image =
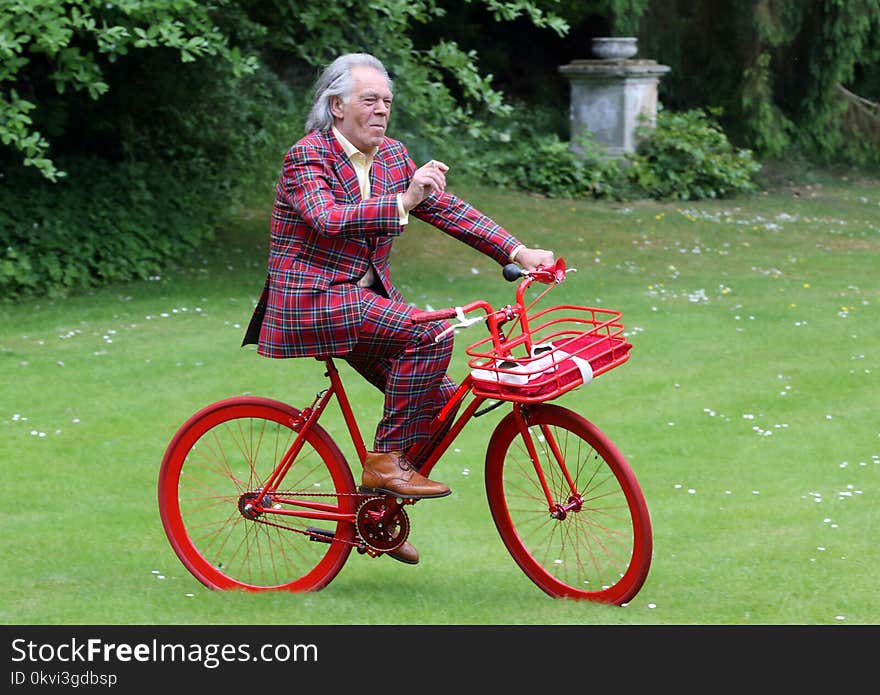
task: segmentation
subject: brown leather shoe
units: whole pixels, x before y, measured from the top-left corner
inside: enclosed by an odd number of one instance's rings
[[[405,542],[398,548],[386,554],[394,559],[407,564],[414,565],[419,563],[419,555],[417,549],[407,541],[403,541]]]
[[[361,491],[373,494],[388,494],[409,499],[437,498],[449,495],[452,491],[444,484],[430,480],[416,471],[401,452],[369,452],[366,457],[363,468]]]

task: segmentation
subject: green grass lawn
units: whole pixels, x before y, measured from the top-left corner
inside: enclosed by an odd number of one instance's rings
[[[311,595],[211,593],[188,574],[165,539],[157,509],[156,482],[163,451],[178,426],[198,408],[220,398],[249,392],[307,406],[324,381],[317,361],[270,361],[238,346],[264,278],[268,207],[244,211],[220,232],[216,245],[162,277],[61,300],[41,299],[0,306],[0,455],[6,495],[0,555],[0,621],[6,625],[207,624],[662,624],[875,624],[880,622],[880,407],[880,282],[880,181],[827,176],[805,186],[786,184],[755,198],[705,202],[621,204],[549,199],[485,189],[459,191],[530,245],[551,248],[578,271],[549,296],[557,301],[620,309],[633,347],[631,361],[558,400],[592,420],[616,442],[639,477],[651,511],[655,549],[651,572],[640,594],[624,608],[550,599],[528,580],[506,553],[489,515],[481,476],[486,443],[502,409],[471,424],[432,474],[453,488],[452,497],[420,503],[412,512],[412,539],[423,556],[418,567],[354,554],[333,584]],[[437,308],[479,298],[508,304],[513,294],[494,263],[419,222],[395,244],[395,281],[413,303]],[[350,395],[360,411],[368,441],[381,408],[381,396],[345,368]],[[464,346],[482,337],[476,327],[458,336],[453,377],[466,373]]]

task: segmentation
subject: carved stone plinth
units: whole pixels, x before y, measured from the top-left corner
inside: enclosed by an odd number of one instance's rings
[[[671,69],[648,59],[582,59],[559,67],[560,72],[570,81],[570,122],[572,149],[578,149],[575,139],[587,133],[612,156],[633,152],[637,144],[635,130],[641,123],[641,116],[649,126],[656,122],[659,79]]]

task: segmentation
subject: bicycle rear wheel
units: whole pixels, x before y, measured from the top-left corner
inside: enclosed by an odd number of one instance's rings
[[[323,428],[312,424],[301,450],[276,491],[263,492],[263,486],[295,439],[299,410],[283,403],[259,397],[234,397],[209,405],[192,416],[173,436],[162,461],[158,487],[160,516],[167,536],[179,559],[200,582],[213,589],[312,591],[324,587],[337,575],[348,558],[355,534],[352,521],[324,521],[266,512],[255,514],[248,509],[256,499],[265,507],[294,510],[298,499],[313,508],[318,503],[326,511],[354,516],[357,502],[353,477],[342,453]],[[320,525],[320,535],[309,528]]]
[[[567,408],[547,403],[530,406],[516,406],[523,414],[538,461],[533,463],[514,412],[509,414],[497,425],[488,447],[485,476],[489,507],[501,538],[517,564],[534,583],[551,596],[623,604],[637,595],[648,574],[652,556],[652,533],[648,509],[637,479],[617,447],[592,423]],[[542,478],[553,501],[548,504]]]

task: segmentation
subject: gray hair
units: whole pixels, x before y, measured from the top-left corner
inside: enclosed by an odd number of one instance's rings
[[[354,67],[361,66],[370,66],[381,72],[388,81],[389,90],[392,86],[392,82],[382,62],[372,55],[365,53],[348,53],[340,56],[324,69],[315,84],[313,103],[305,125],[306,133],[314,130],[329,131],[333,124],[333,118],[330,108],[330,101],[332,97],[341,97],[345,103],[350,98],[352,86],[351,72]]]

